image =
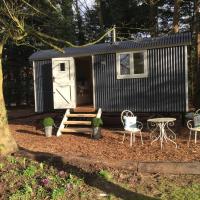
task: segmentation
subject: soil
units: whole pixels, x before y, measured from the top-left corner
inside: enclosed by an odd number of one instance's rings
[[[149,135],[149,131],[143,131],[143,135],[144,145],[141,144],[140,135],[136,136],[136,142],[131,148],[129,145],[129,138],[128,134],[125,141],[122,145],[123,129],[121,128],[102,128],[102,138],[99,140],[95,140],[91,139],[89,134],[84,133],[76,134],[67,133],[59,137],[53,136],[49,138],[45,137],[44,132],[41,128],[40,122],[45,116],[50,114],[40,114],[42,115],[34,114],[33,110],[22,109],[20,110],[12,110],[8,112],[10,129],[19,146],[25,149],[36,152],[45,152],[67,157],[68,156],[76,156],[86,158],[93,158],[98,160],[109,161],[109,162],[119,160],[148,161],[200,161],[200,139],[195,146],[193,137],[189,147],[187,146],[189,131],[186,126],[181,126],[179,121],[177,120],[174,130],[177,135],[177,140],[178,148],[176,149],[174,144],[170,142],[166,143],[164,141],[164,147],[161,151],[159,140],[151,145],[151,141]],[[57,113],[52,113],[51,116],[59,120],[63,117]],[[54,132],[56,132],[55,128]]]

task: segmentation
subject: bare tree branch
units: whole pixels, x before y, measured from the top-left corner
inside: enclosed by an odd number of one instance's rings
[[[26,1],[24,0],[20,0],[32,9],[38,13],[42,14],[43,15],[48,16],[43,12],[42,12],[37,8],[33,6]]]
[[[77,45],[72,44],[71,42],[60,39],[50,36],[38,31],[34,30],[33,29],[28,32],[31,34],[37,36],[37,38],[43,38],[43,40],[45,39],[49,41],[50,40],[54,41],[55,42],[62,43],[68,46],[75,47],[84,47],[89,46],[95,44],[99,42],[106,36],[113,31],[114,28],[112,28],[110,29],[98,39],[87,44],[79,46]]]

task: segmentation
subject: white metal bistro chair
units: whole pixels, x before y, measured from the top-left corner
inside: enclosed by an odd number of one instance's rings
[[[136,120],[136,116],[134,116],[134,114],[129,110],[124,110],[123,112],[122,110],[121,117],[121,121],[123,125],[125,131],[123,137],[122,143],[124,142],[126,134],[129,133],[130,135],[130,145],[131,147],[134,141],[135,143],[135,134],[138,133],[139,133],[141,137],[141,142],[143,146],[142,132],[141,131],[143,127],[143,124],[141,122],[137,121]]]
[[[193,120],[189,120],[187,123],[187,126],[190,131],[189,134],[188,148],[189,146],[189,145],[191,138],[192,132],[194,132],[195,136],[195,145],[197,141],[197,133],[200,132],[200,126],[195,127],[196,124],[199,125],[200,121],[199,122],[200,118],[199,120],[200,116],[200,109],[199,109],[195,112],[194,117],[196,114],[197,119],[195,119],[195,116]]]

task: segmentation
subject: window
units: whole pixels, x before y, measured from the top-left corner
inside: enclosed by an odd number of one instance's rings
[[[130,73],[130,54],[120,54],[120,74],[123,75],[129,75]]]
[[[129,52],[117,53],[116,57],[117,59],[117,77],[118,79],[135,78],[143,78],[147,77],[147,52],[145,51],[140,51],[136,52]]]
[[[60,71],[65,71],[65,63],[60,63]]]

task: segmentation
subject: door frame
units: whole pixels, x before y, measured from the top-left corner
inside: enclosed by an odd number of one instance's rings
[[[76,88],[77,87],[76,80],[76,68],[75,64],[74,57],[61,57],[57,58],[52,58],[52,83],[53,81],[53,61],[63,61],[63,59],[69,59],[70,60],[71,59],[74,66],[74,94],[75,92],[74,101],[74,106],[70,106],[70,108],[76,108],[77,106],[77,98],[76,91],[77,93]],[[54,101],[54,98],[53,99]]]
[[[95,94],[96,82],[94,74],[94,55],[91,55],[92,63],[92,76],[93,90],[93,106],[95,110],[96,108],[96,99]]]
[[[75,59],[78,58],[89,57],[91,60],[91,67],[92,75],[91,73],[92,77],[92,86],[93,98],[92,96],[93,100],[93,108],[96,109],[96,103],[95,99],[96,101],[95,94],[95,90],[96,86],[95,82],[96,83],[94,75],[94,55],[86,55],[84,56],[74,56],[73,59],[74,59],[75,73],[76,73],[76,67],[77,67],[75,63]],[[75,89],[76,93],[76,108],[77,106],[77,92]],[[76,89],[77,87],[77,82],[75,84]],[[76,74],[74,75],[76,76]],[[74,80],[76,81],[76,79]]]

